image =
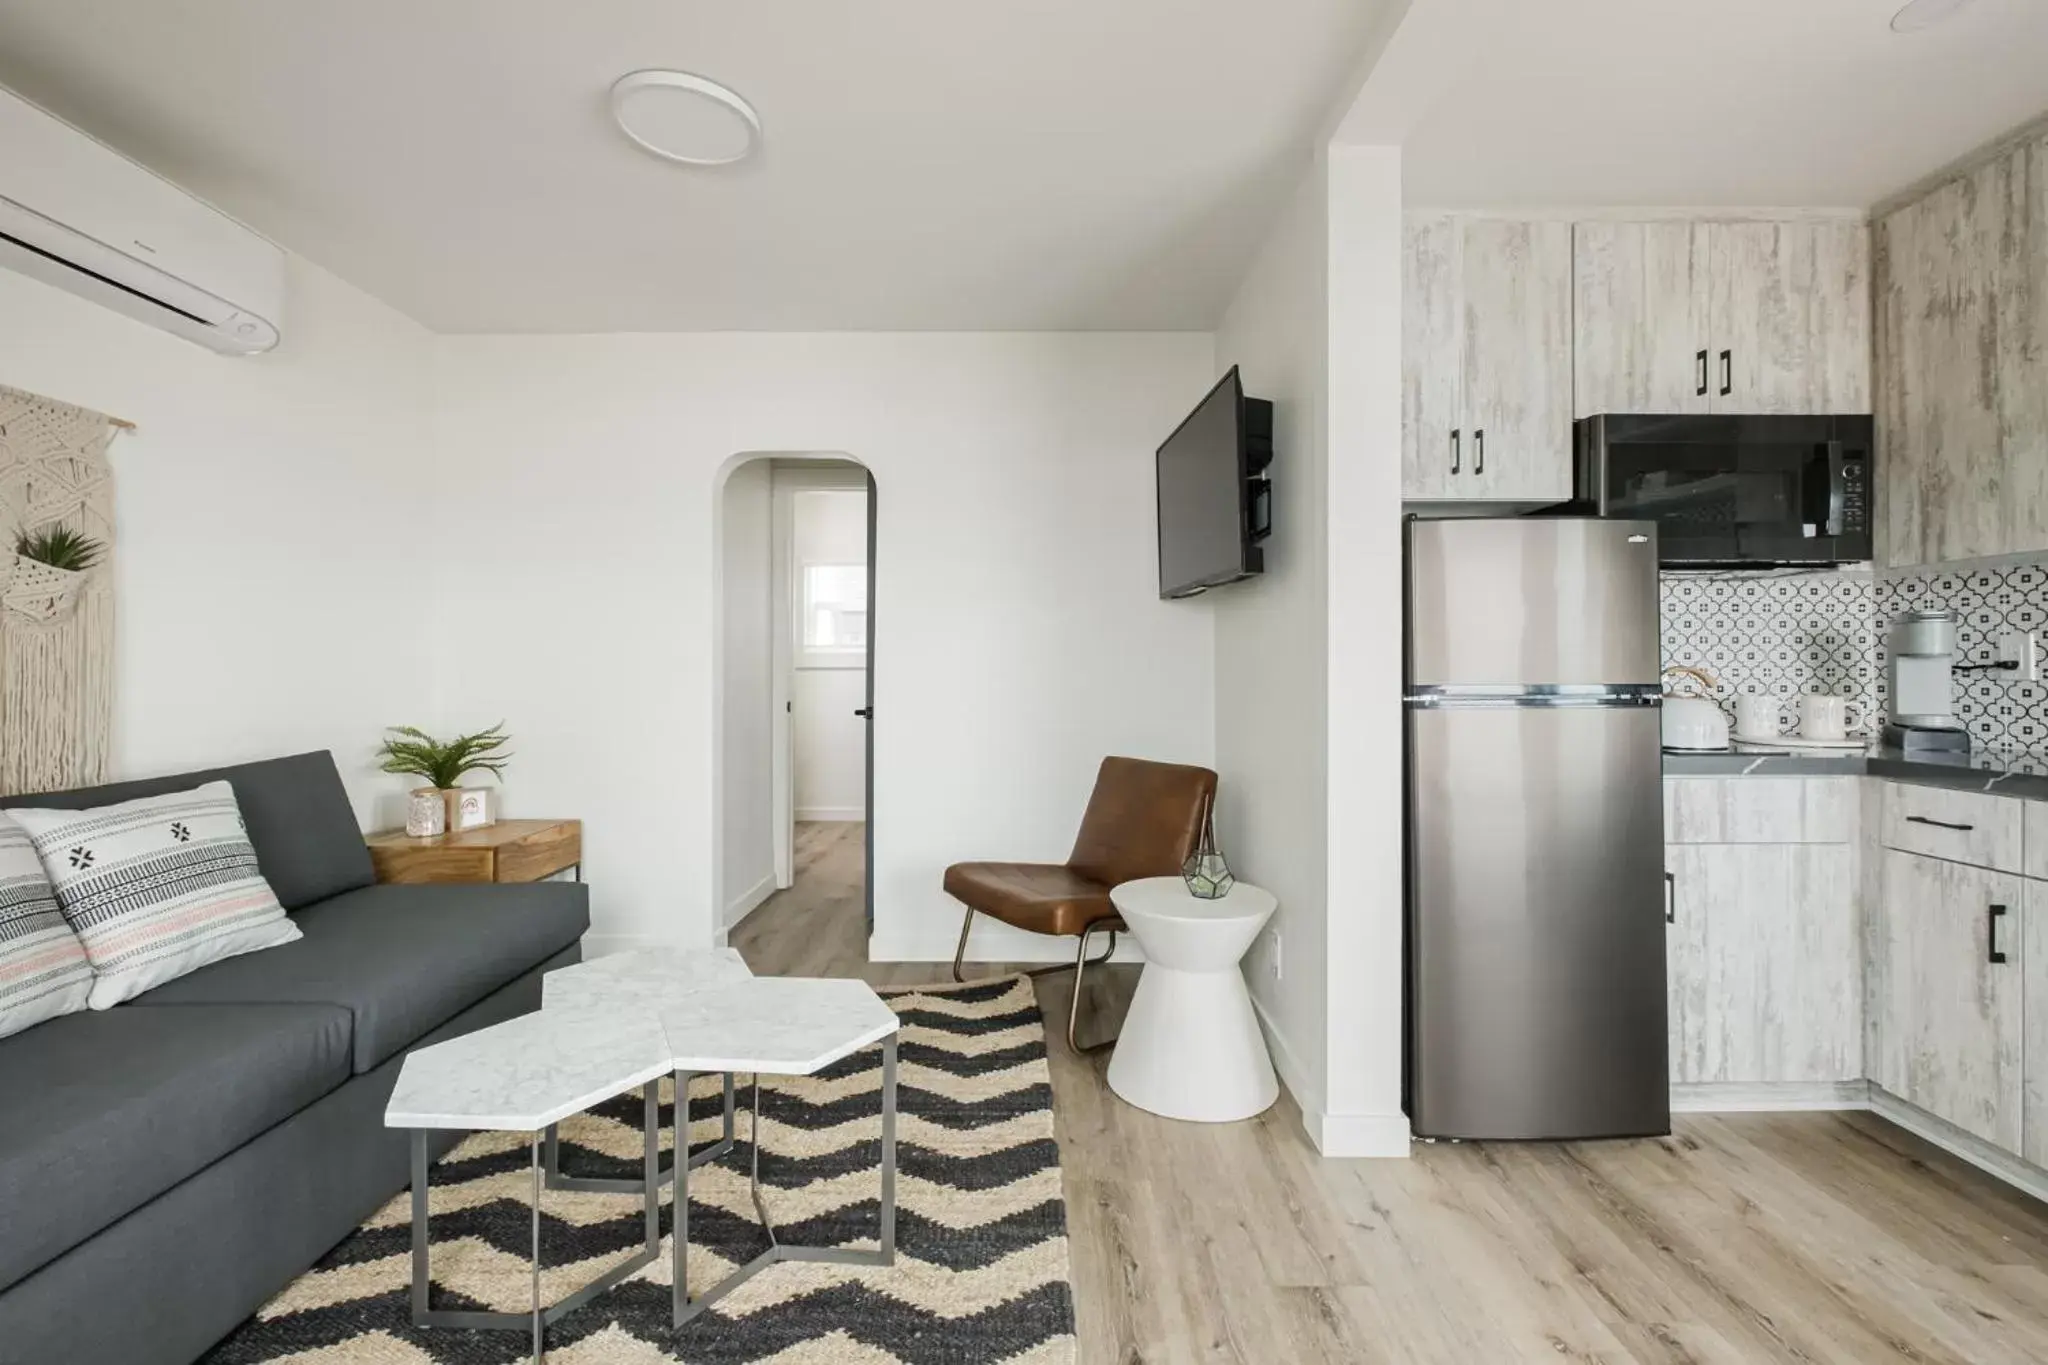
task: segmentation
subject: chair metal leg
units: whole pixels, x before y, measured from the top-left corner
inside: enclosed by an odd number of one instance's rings
[[[1067,1029],[1067,1041],[1071,1050],[1080,1055],[1092,1054],[1113,1046],[1116,1041],[1115,1035],[1084,1047],[1078,1041],[1077,1030],[1085,968],[1090,965],[1101,965],[1109,960],[1115,951],[1117,930],[1112,922],[1092,924],[1085,927],[1081,934],[1075,962],[1073,966],[1074,976]],[[1109,935],[1108,947],[1101,957],[1092,960],[1087,957],[1087,947],[1091,936],[1100,929]]]
[[[975,912],[970,906],[966,911],[952,967],[953,978],[957,982],[965,982],[963,971],[964,957]]]

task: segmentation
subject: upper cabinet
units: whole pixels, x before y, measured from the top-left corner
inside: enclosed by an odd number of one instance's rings
[[[1749,222],[1581,222],[1574,227],[1574,415],[1613,413],[1859,413],[1871,411],[1869,245],[1865,227],[1849,221]]]
[[[2035,139],[1886,216],[1876,227],[1877,403],[1883,560],[1894,567],[2048,550],[2048,139]]]
[[[1571,231],[1567,223],[1414,215],[1407,220],[1404,265],[1403,488],[1406,499],[1557,502],[1572,496]]]

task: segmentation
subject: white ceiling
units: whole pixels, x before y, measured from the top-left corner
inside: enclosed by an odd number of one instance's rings
[[[1339,135],[1352,141],[1401,140],[1408,201],[1419,206],[1481,208],[1620,206],[1866,207],[2048,109],[2048,0],[1977,0],[1945,25],[1912,36],[1895,35],[1888,25],[1901,0],[1417,0]]]
[[[0,0],[0,80],[439,331],[557,331],[744,329],[1205,329],[1215,321],[1358,59],[1381,0],[1027,0],[745,0],[346,0]],[[631,147],[608,120],[607,88],[619,74],[650,65],[695,70],[732,85],[760,110],[766,155],[740,167],[706,171],[668,166]]]

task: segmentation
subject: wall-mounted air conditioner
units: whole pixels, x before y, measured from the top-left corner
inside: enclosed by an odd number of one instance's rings
[[[249,354],[271,350],[280,341],[285,260],[280,248],[190,194],[12,93],[0,88],[0,263],[222,353]]]

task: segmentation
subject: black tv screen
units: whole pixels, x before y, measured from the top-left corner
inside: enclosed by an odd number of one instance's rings
[[[1263,553],[1258,544],[1270,529],[1269,483],[1262,477],[1271,455],[1271,403],[1244,396],[1238,369],[1234,366],[1157,451],[1157,491],[1160,591],[1161,598],[1186,597],[1263,571]]]

